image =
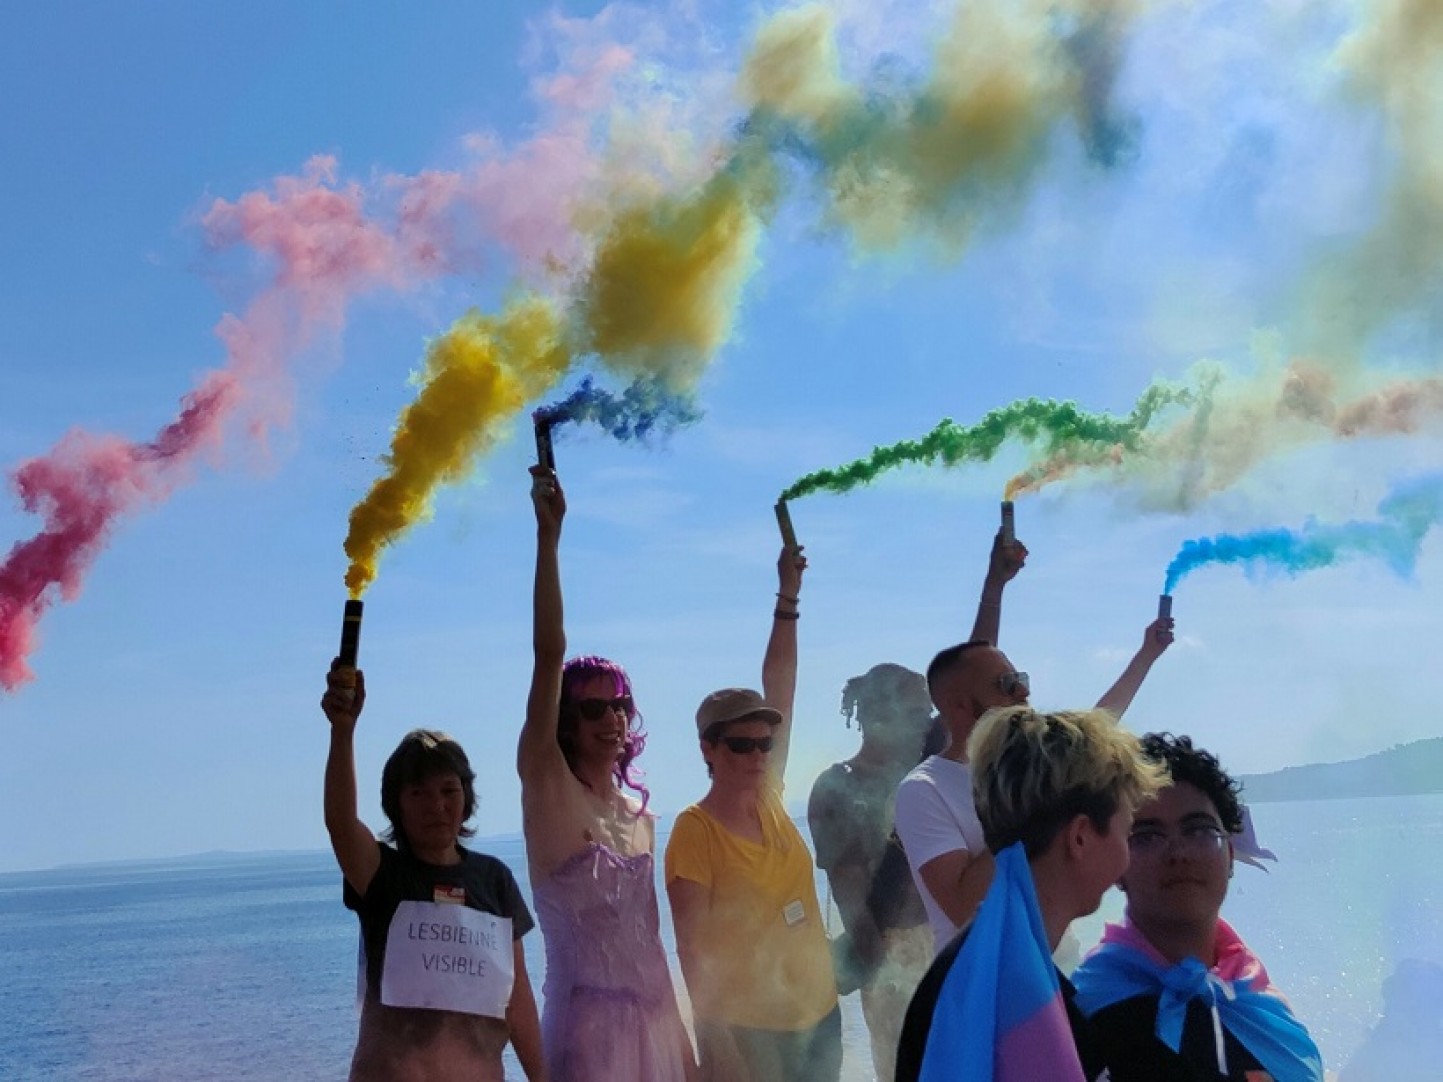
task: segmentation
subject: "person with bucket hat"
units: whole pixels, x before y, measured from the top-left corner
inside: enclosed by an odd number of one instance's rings
[[[830,949],[815,888],[815,867],[803,838],[783,807],[782,795],[797,671],[798,597],[806,562],[800,547],[784,547],[778,562],[779,588],[763,669],[763,691],[732,687],[710,693],[695,715],[700,748],[711,782],[705,797],[678,815],[665,854],[665,876],[683,974],[691,1000],[702,1078],[712,1082],[836,1082],[841,1068],[841,1022]]]

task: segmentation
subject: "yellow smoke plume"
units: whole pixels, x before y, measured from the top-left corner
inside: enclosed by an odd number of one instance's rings
[[[535,296],[512,301],[498,317],[469,312],[428,346],[418,397],[403,410],[386,459],[388,469],[351,513],[345,550],[351,562],[345,580],[352,597],[359,597],[375,577],[381,550],[429,513],[432,493],[439,484],[463,479],[476,457],[490,448],[506,430],[507,424],[528,402],[550,389],[566,371],[571,359],[564,343],[562,322],[553,304]]]
[[[755,251],[762,225],[757,212],[771,203],[766,171],[737,158],[689,197],[662,197],[617,213],[601,242],[567,324],[556,303],[533,296],[515,302],[496,318],[470,312],[428,347],[419,395],[402,413],[387,459],[388,470],[352,512],[345,550],[351,561],[345,579],[352,596],[359,596],[375,578],[380,551],[428,513],[436,486],[461,479],[506,430],[508,420],[556,384],[579,351],[595,351],[606,366],[628,377],[655,377],[677,390],[688,390],[729,333],[739,291],[756,263]]]
[[[655,376],[675,389],[690,389],[717,349],[728,339],[742,286],[758,264],[756,252],[765,216],[776,198],[772,169],[762,160],[736,156],[693,194],[663,196],[618,210],[601,239],[577,303],[584,343],[610,368],[628,377]]]
[[[990,205],[1018,202],[1055,124],[1088,113],[1088,65],[1071,54],[1057,31],[1057,18],[1098,19],[1105,33],[1129,0],[999,0],[961,4],[936,51],[934,70],[923,85],[896,95],[877,111],[873,89],[852,86],[842,77],[831,14],[818,5],[784,12],[765,24],[739,77],[739,92],[752,112],[736,137],[700,159],[718,163],[696,183],[613,158],[600,187],[602,199],[577,206],[573,227],[590,238],[590,265],[576,273],[558,307],[536,299],[520,302],[495,319],[468,315],[429,349],[421,394],[401,418],[389,459],[390,469],[352,513],[347,584],[358,595],[374,577],[380,550],[426,513],[436,484],[460,479],[516,412],[555,383],[577,353],[594,353],[602,365],[626,379],[658,379],[674,391],[689,392],[719,348],[729,339],[743,286],[759,265],[758,244],[780,198],[782,175],[768,117],[793,123],[824,181],[830,216],[865,244],[884,248],[920,236],[948,245],[965,238]]]
[[[751,54],[746,58],[738,80],[742,100],[753,108],[764,108],[790,119],[805,121],[823,133],[832,129],[847,110],[859,104],[859,94],[842,76],[832,11],[818,5],[809,5],[776,14],[759,31]]]
[[[1308,289],[1319,324],[1319,341],[1333,351],[1353,352],[1368,336],[1399,314],[1434,303],[1443,286],[1443,5],[1436,0],[1376,0],[1364,6],[1360,29],[1345,40],[1336,56],[1356,100],[1380,113],[1392,155],[1389,183],[1376,222],[1352,245],[1329,261]]]
[[[1120,0],[1016,0],[1012,2],[958,4],[936,48],[930,74],[922,87],[889,96],[848,83],[841,70],[833,14],[821,5],[809,5],[775,15],[760,31],[738,81],[742,100],[757,114],[778,118],[802,131],[815,149],[829,217],[867,249],[886,250],[919,238],[959,248],[985,215],[1021,202],[1031,177],[1046,155],[1048,134],[1063,121],[1075,120],[1091,135],[1096,104],[1091,98],[1100,66],[1078,58],[1058,35],[1058,23],[1070,20],[1096,28],[1099,36],[1114,35],[1136,5]]]

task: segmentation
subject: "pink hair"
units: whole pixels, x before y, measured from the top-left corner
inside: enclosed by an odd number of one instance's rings
[[[569,766],[575,771],[575,753],[573,737],[576,723],[576,688],[594,677],[611,678],[614,694],[633,698],[633,704],[621,750],[613,766],[613,775],[618,786],[625,786],[641,794],[644,809],[649,800],[649,790],[640,780],[642,773],[634,763],[645,748],[646,736],[640,712],[636,709],[630,679],[623,667],[601,656],[588,655],[570,659],[563,665],[558,733],[558,741]]]

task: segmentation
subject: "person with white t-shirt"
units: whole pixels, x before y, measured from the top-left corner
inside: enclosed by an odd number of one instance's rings
[[[991,883],[993,865],[973,803],[971,771],[967,759],[967,741],[979,718],[989,709],[1027,703],[1030,690],[1028,674],[1018,671],[997,645],[1003,589],[1024,565],[1028,550],[1018,541],[1005,541],[1000,531],[994,542],[971,639],[938,652],[926,671],[929,693],[951,740],[947,748],[923,761],[899,784],[895,804],[895,828],[929,919],[936,951],[940,951],[972,917]],[[1173,641],[1172,618],[1160,618],[1146,628],[1142,647],[1096,706],[1120,717],[1133,700],[1151,666]]]

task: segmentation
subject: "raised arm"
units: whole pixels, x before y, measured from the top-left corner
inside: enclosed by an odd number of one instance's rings
[[[518,772],[524,785],[568,769],[557,741],[563,660],[566,648],[559,566],[559,541],[566,508],[565,497],[554,472],[535,465],[531,469],[533,480],[531,494],[537,521],[537,542],[533,602],[533,673],[525,719],[518,746]]]
[[[1146,629],[1142,645],[1119,677],[1096,704],[1098,708],[1106,709],[1120,719],[1131,704],[1153,664],[1174,641],[1174,621],[1170,616],[1154,620]]]
[[[985,641],[995,645],[999,643],[1002,596],[1006,585],[1024,567],[1028,551],[1020,541],[1005,541],[1000,530],[994,538],[987,571],[979,600],[977,613],[969,641]]]
[[[358,670],[355,675],[354,693],[338,679],[335,662],[327,678],[327,688],[320,705],[331,726],[330,741],[324,781],[324,816],[333,851],[345,879],[358,894],[364,895],[380,864],[380,854],[376,839],[358,816],[356,775],[354,760],[354,730],[365,701],[364,675]]]
[[[800,589],[807,562],[802,545],[794,548],[784,546],[778,559],[778,589],[762,672],[762,693],[767,703],[781,713],[782,720],[773,733],[775,743],[769,759],[769,772],[778,789],[784,775],[789,748],[797,675],[797,638]]]

